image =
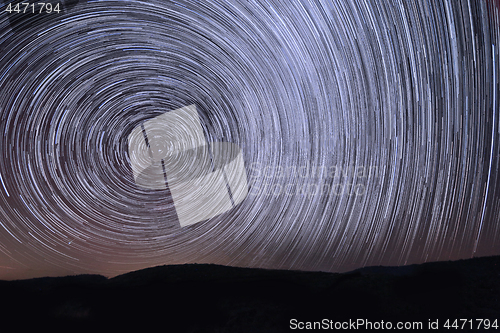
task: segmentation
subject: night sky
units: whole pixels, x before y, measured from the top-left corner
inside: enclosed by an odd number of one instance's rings
[[[60,13],[7,13],[8,0],[1,5],[0,21],[0,279],[92,273],[111,276],[155,265],[190,263],[213,263],[233,266],[339,272],[372,265],[402,265],[500,254],[500,46],[500,11],[497,1],[455,0],[215,1],[60,1]],[[248,196],[230,211],[191,226],[180,227],[170,191],[141,188],[133,181],[127,138],[133,129],[156,116],[195,104],[207,142],[231,142],[241,147],[248,183]]]

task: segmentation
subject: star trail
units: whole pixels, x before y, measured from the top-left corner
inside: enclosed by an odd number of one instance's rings
[[[95,272],[109,276],[156,265],[186,263],[212,263],[235,266],[340,272],[371,265],[399,265],[500,254],[500,122],[499,97],[500,12],[498,1],[449,0],[257,1],[60,1],[60,12],[20,13],[5,11],[19,2],[4,1],[0,20],[0,279]],[[134,181],[127,139],[133,129],[163,113],[195,104],[207,142],[230,142],[240,146],[248,181],[248,196],[231,210],[196,224],[180,227],[170,189],[154,190],[138,186]]]

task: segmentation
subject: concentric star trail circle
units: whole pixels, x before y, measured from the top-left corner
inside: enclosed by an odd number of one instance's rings
[[[0,262],[3,267],[61,272],[95,272],[108,275],[159,264],[202,262],[241,266],[309,270],[342,271],[368,265],[394,265],[499,254],[500,221],[499,140],[500,133],[499,86],[500,21],[498,3],[490,1],[276,1],[131,1],[87,1],[69,7],[62,2],[62,12],[18,17],[3,10],[0,16],[0,146],[3,152],[0,161]],[[175,206],[168,191],[142,189],[134,183],[126,140],[132,129],[161,114],[195,103],[208,142],[228,141],[241,146],[250,188],[246,199],[229,212],[188,227],[178,228]]]

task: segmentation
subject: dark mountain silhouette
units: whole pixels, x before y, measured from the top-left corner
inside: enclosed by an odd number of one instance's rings
[[[0,332],[238,332],[290,332],[291,318],[304,323],[327,319],[336,322],[363,319],[374,322],[421,321],[425,332],[429,321],[439,319],[440,331],[449,331],[442,327],[446,319],[490,319],[491,323],[500,317],[500,256],[398,267],[369,267],[342,274],[241,268],[204,264],[192,264],[154,267],[121,275],[110,279],[97,275],[85,275],[12,281],[0,281]],[[475,328],[456,331],[479,332],[483,330]]]

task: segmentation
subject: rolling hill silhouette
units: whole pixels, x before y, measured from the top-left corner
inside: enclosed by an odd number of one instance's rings
[[[429,320],[440,319],[440,326],[447,319],[497,319],[500,315],[500,256],[464,260],[397,267],[367,267],[347,273],[329,273],[238,268],[206,264],[191,264],[154,267],[121,275],[110,279],[99,275],[84,275],[11,281],[0,281],[0,332],[29,332],[34,331],[65,332],[286,332],[291,330],[291,318],[305,323],[326,319],[338,322],[361,319],[373,321],[422,321],[425,331]],[[482,330],[472,329],[476,333]]]

